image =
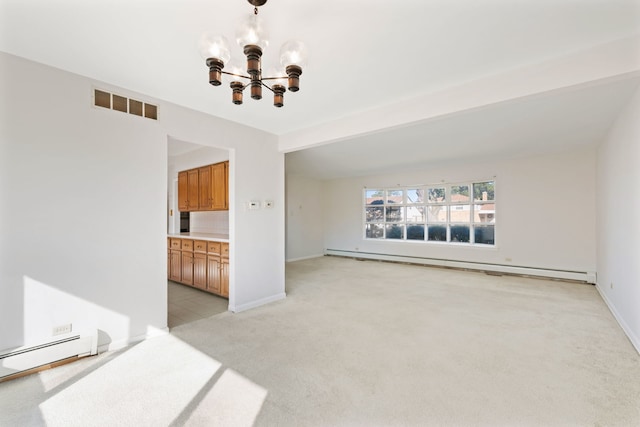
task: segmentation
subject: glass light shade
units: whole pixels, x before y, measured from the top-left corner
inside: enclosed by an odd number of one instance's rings
[[[263,21],[255,14],[248,15],[242,20],[237,28],[236,35],[236,42],[242,47],[249,45],[254,45],[259,46],[263,51],[268,45],[268,31]]]
[[[230,54],[228,41],[224,36],[218,35],[214,35],[206,31],[201,37],[199,43],[199,52],[203,59],[216,58],[220,60],[226,65],[230,59]]]
[[[285,67],[291,65],[296,65],[302,68],[307,64],[308,55],[306,47],[302,42],[295,40],[290,40],[283,44],[280,50],[280,59],[281,65]]]

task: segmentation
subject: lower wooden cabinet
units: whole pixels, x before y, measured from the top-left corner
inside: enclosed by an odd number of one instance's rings
[[[182,271],[181,267],[182,263],[181,258],[181,250],[169,250],[169,280],[175,281],[177,282],[181,282],[182,276]]]
[[[228,298],[229,294],[229,244],[224,242],[214,242],[197,240],[170,238],[168,244],[168,279],[174,281],[188,285]]]
[[[203,253],[193,253],[193,286],[207,291],[207,255]]]
[[[221,261],[220,273],[221,295],[228,298],[229,294],[229,262],[228,258],[222,258]]]

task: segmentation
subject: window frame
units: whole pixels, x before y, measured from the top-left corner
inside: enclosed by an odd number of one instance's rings
[[[496,222],[497,200],[496,177],[488,179],[457,182],[442,182],[431,184],[388,187],[364,187],[362,194],[363,218],[362,239],[369,241],[402,242],[423,243],[440,245],[469,246],[487,248],[496,248]],[[467,200],[453,197],[452,188],[467,186]],[[400,220],[396,216],[391,220],[387,216],[389,207],[400,207]],[[476,194],[478,188],[492,188],[493,198],[483,199],[484,193]],[[368,214],[370,207],[382,210],[382,217],[371,218]],[[486,235],[490,238],[478,243],[475,239],[481,234],[478,230],[491,229]],[[415,193],[422,191],[422,200],[418,202],[408,200],[410,192]],[[415,221],[415,217],[410,217],[410,208],[417,212],[422,211],[422,221]],[[444,216],[438,211],[435,218],[432,214],[433,208],[439,206],[445,209]],[[429,201],[430,195],[440,193],[444,188],[444,197]],[[388,230],[399,230],[399,237],[387,237]],[[430,239],[430,230],[437,230],[437,235],[445,239]],[[461,236],[457,230],[460,226],[464,241],[454,241],[455,236]],[[467,218],[459,218],[456,212],[468,212]],[[389,196],[393,192],[401,192],[401,203],[397,202],[398,195]],[[416,228],[413,233],[409,233],[410,227],[422,227],[422,234]],[[479,213],[483,206],[487,206],[486,215],[482,216]],[[445,228],[447,236],[443,235],[441,227]],[[414,237],[421,234],[422,240]],[[379,237],[373,237],[375,227],[375,233]],[[452,228],[457,232],[453,236]]]

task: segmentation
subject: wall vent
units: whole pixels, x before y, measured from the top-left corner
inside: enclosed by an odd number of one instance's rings
[[[100,107],[114,110],[155,120],[157,120],[157,111],[158,107],[155,105],[146,103],[138,100],[132,99],[119,95],[110,93],[99,89],[94,89],[94,105]]]

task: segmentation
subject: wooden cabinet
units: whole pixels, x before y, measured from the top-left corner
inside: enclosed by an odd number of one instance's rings
[[[207,288],[207,255],[204,253],[193,253],[193,286],[201,289],[206,290]]]
[[[183,251],[181,252],[182,274],[181,283],[189,285],[193,285],[193,252]]]
[[[220,295],[228,298],[229,294],[229,261],[228,257],[221,257],[220,272],[220,276],[221,290]],[[227,254],[228,252],[228,244],[222,244],[227,246]]]
[[[182,171],[184,172],[179,172],[178,177],[178,207],[179,211],[189,211],[188,205],[189,207],[188,194],[188,175],[187,171]]]
[[[228,210],[228,162],[211,165],[211,173],[212,181],[211,190],[212,210]]]
[[[198,169],[199,183],[199,210],[213,210],[212,187],[212,166],[206,166]]]
[[[177,282],[181,282],[182,276],[182,258],[181,251],[172,249],[171,248],[169,256],[170,260],[169,269],[169,280],[175,281]]]
[[[173,238],[168,238],[168,276],[169,280],[177,281],[177,282],[181,281],[182,276],[181,249],[181,239]]]
[[[207,254],[207,290],[213,293],[221,295],[220,278],[220,257],[217,255]]]
[[[197,211],[228,210],[228,161],[179,172],[178,175],[178,207],[180,211]]]
[[[199,175],[197,170],[187,170],[188,180],[188,210],[190,211],[199,210]]]
[[[174,281],[188,285],[228,298],[229,294],[229,244],[225,242],[217,242],[177,238],[169,238],[168,243],[168,279]]]

